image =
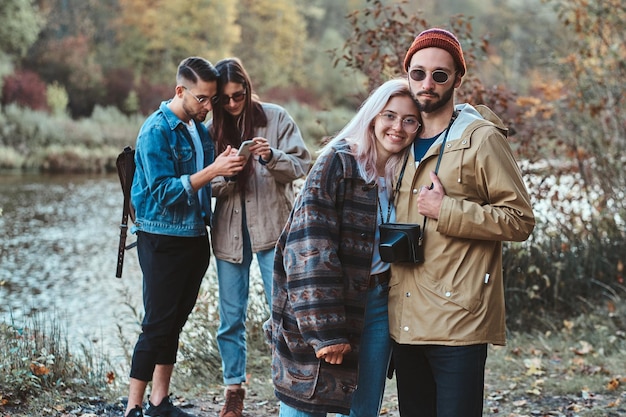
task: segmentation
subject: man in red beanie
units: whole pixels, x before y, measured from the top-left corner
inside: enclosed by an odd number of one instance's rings
[[[389,297],[389,317],[401,417],[482,417],[485,365],[488,344],[505,345],[505,312],[502,269],[502,241],[523,241],[529,237],[535,223],[529,196],[507,140],[507,130],[498,117],[485,106],[454,105],[454,92],[461,84],[466,68],[461,44],[450,31],[434,28],[420,33],[409,48],[404,61],[409,83],[423,120],[423,126],[414,142],[396,200],[397,222],[419,224],[422,228],[423,238],[421,263],[393,263]]]

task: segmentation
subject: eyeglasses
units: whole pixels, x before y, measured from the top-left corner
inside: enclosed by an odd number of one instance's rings
[[[395,125],[397,120],[400,119],[402,129],[411,134],[415,133],[421,125],[417,118],[411,116],[403,118],[389,111],[385,111],[378,114],[379,118],[386,126],[390,127]]]
[[[435,83],[440,84],[445,84],[449,79],[451,75],[446,72],[442,70],[435,70],[430,73],[432,78]],[[410,78],[415,81],[422,81],[427,77],[427,72],[421,69],[412,69],[409,73]]]
[[[213,98],[210,99],[206,97],[199,97],[194,94],[190,91],[188,87],[184,86],[182,86],[199,104],[203,105],[203,106],[212,101],[213,101]]]
[[[245,89],[241,91],[237,92],[230,96],[226,95],[220,96],[214,96],[212,99],[213,103],[216,104],[228,105],[230,103],[231,99],[236,103],[238,103],[242,102],[245,98],[247,93]]]

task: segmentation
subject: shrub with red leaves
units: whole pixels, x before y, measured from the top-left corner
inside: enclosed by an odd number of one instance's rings
[[[13,103],[36,110],[41,110],[48,111],[49,107],[47,101],[46,84],[35,72],[27,70],[22,71],[18,71],[10,75],[5,78],[2,93],[2,105]]]

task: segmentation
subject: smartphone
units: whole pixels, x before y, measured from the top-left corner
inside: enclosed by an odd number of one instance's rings
[[[243,156],[247,158],[250,156],[250,147],[254,144],[254,140],[247,140],[243,142],[242,142],[238,151],[237,155]]]

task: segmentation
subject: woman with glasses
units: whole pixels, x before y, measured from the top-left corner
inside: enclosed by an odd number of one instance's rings
[[[306,175],[310,167],[311,158],[297,125],[284,108],[277,105],[260,101],[256,96],[249,75],[238,58],[229,58],[217,62],[216,67],[219,73],[218,93],[213,99],[213,116],[208,125],[219,154],[229,147],[239,149],[244,141],[253,141],[247,149],[249,156],[243,170],[233,177],[219,177],[212,182],[213,194],[216,198],[211,234],[213,251],[216,259],[219,288],[219,304],[220,324],[217,334],[218,347],[222,358],[223,380],[226,386],[224,406],[219,417],[241,417],[245,392],[241,385],[246,381],[246,318],[249,292],[250,270],[253,254],[255,254],[261,273],[267,302],[270,307],[275,244],[292,208],[294,197],[293,181]]]
[[[402,172],[408,157],[408,151],[420,128],[420,116],[406,80],[394,79],[385,83],[372,93],[346,127],[326,145],[310,172],[277,245],[272,300],[272,317],[265,327],[272,344],[272,376],[277,397],[280,401],[280,417],[319,417],[331,412],[362,417],[377,417],[380,411],[391,352],[387,311],[389,264],[382,261],[379,251],[379,224],[395,221],[394,199],[399,190],[393,179],[398,172]]]

